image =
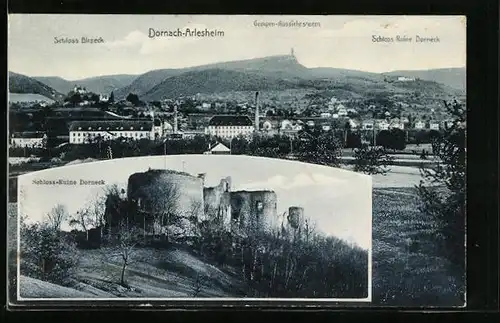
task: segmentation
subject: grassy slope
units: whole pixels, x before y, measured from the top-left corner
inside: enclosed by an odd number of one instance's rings
[[[133,257],[134,261],[128,268],[126,274],[126,279],[131,289],[122,288],[117,284],[121,271],[121,262],[119,258],[109,257],[109,253],[104,250],[89,250],[83,251],[83,258],[79,274],[79,280],[98,289],[120,297],[195,297],[233,297],[239,295],[238,291],[243,285],[231,273],[223,271],[214,266],[200,260],[186,251],[177,249],[171,250],[158,250],[147,248],[149,249],[138,249]],[[200,287],[197,294],[195,286]],[[201,284],[196,283],[198,276]]]
[[[463,283],[460,279],[460,273],[455,271],[439,249],[436,232],[437,228],[434,221],[429,217],[419,212],[417,208],[419,202],[415,188],[382,188],[374,190],[373,197],[373,273],[373,302],[382,305],[407,306],[422,306],[429,305],[458,306],[463,305],[462,294]]]

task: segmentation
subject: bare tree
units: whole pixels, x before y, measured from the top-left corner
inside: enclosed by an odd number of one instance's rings
[[[137,249],[135,248],[139,241],[140,233],[136,227],[128,224],[124,221],[122,221],[115,232],[112,233],[108,238],[107,256],[112,258],[115,257],[119,257],[121,261],[120,284],[125,287],[127,287],[125,276],[127,267],[134,262],[134,256]]]
[[[69,223],[71,227],[78,227],[84,230],[86,234],[86,239],[88,242],[89,235],[88,237],[89,231],[94,223],[89,206],[87,205],[83,207],[83,208],[76,212],[76,213],[71,219]]]
[[[57,204],[57,205],[53,207],[49,213],[47,215],[47,221],[50,227],[54,229],[56,231],[60,231],[61,226],[63,221],[65,221],[69,216],[67,209],[64,205],[60,204]]]

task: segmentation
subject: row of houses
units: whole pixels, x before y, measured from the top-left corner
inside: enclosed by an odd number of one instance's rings
[[[248,116],[238,115],[214,115],[203,129],[191,130],[177,130],[177,123],[175,119],[172,126],[168,121],[154,120],[108,120],[76,121],[71,123],[69,127],[69,144],[82,144],[90,142],[99,138],[103,140],[110,140],[118,138],[125,138],[137,140],[145,139],[152,140],[162,138],[191,138],[198,135],[207,135],[224,138],[233,138],[239,136],[249,136],[255,132],[254,122]],[[278,133],[292,135],[306,127],[320,127],[324,131],[329,131],[334,126],[323,119],[315,120],[265,119],[259,122],[259,128],[262,133],[274,134]],[[366,120],[361,122],[351,119],[346,119],[352,130],[383,130],[398,129],[405,130],[409,124],[402,119],[384,120]],[[11,136],[11,147],[43,147],[47,137],[43,132],[34,133],[16,133]],[[414,129],[421,130],[439,130],[444,126],[440,123],[429,121],[430,122],[417,121],[414,125]]]

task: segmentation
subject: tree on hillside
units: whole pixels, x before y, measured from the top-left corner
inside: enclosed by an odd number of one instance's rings
[[[445,107],[455,120],[453,126],[446,130],[442,136],[435,139],[433,146],[433,152],[439,162],[434,169],[421,169],[423,179],[418,186],[419,193],[422,202],[421,211],[434,216],[441,224],[441,235],[444,239],[444,244],[452,261],[459,266],[464,266],[465,246],[465,189],[466,183],[465,179],[466,165],[466,130],[464,124],[466,117],[466,111],[463,105],[456,101],[451,104],[445,103]]]
[[[125,276],[127,267],[134,262],[137,249],[136,247],[140,240],[140,235],[139,229],[125,221],[121,221],[116,230],[106,236],[106,248],[104,249],[105,255],[108,259],[112,260],[117,259],[121,264],[120,276],[119,283],[124,287],[128,287]]]
[[[109,103],[114,103],[115,99],[114,96],[114,92],[112,91],[109,97],[108,102]]]
[[[361,172],[372,175],[375,174],[385,174],[390,170],[386,167],[392,162],[393,158],[387,154],[385,148],[381,147],[375,147],[364,145],[362,147],[355,150],[354,156],[355,158],[354,171]]]
[[[69,102],[74,106],[75,106],[79,103],[83,101],[82,96],[81,97],[80,93],[71,91],[68,95],[64,100],[65,102]]]
[[[134,105],[136,106],[140,105],[140,101],[138,95],[131,93],[129,93],[126,98],[126,100],[130,102]]]
[[[54,229],[56,231],[60,231],[63,220],[64,222],[68,217],[69,215],[67,209],[64,205],[60,204],[57,204],[57,205],[53,207],[51,211],[47,215],[47,219],[48,225]]]
[[[98,103],[100,101],[100,97],[99,95],[95,93],[91,93],[90,96],[90,100],[95,103]]]

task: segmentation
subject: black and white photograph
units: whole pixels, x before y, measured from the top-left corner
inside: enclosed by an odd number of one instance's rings
[[[322,166],[262,157],[203,155],[179,155],[126,158],[69,166],[26,174],[19,178],[19,199],[21,261],[19,277],[19,299],[46,298],[171,298],[181,297],[220,298],[307,298],[369,301],[371,233],[371,177],[353,172]]]
[[[435,307],[464,307],[466,303],[465,253],[466,211],[466,16],[244,15],[128,15],[8,14],[8,295],[10,303],[45,301],[171,301],[311,302],[364,306]]]

